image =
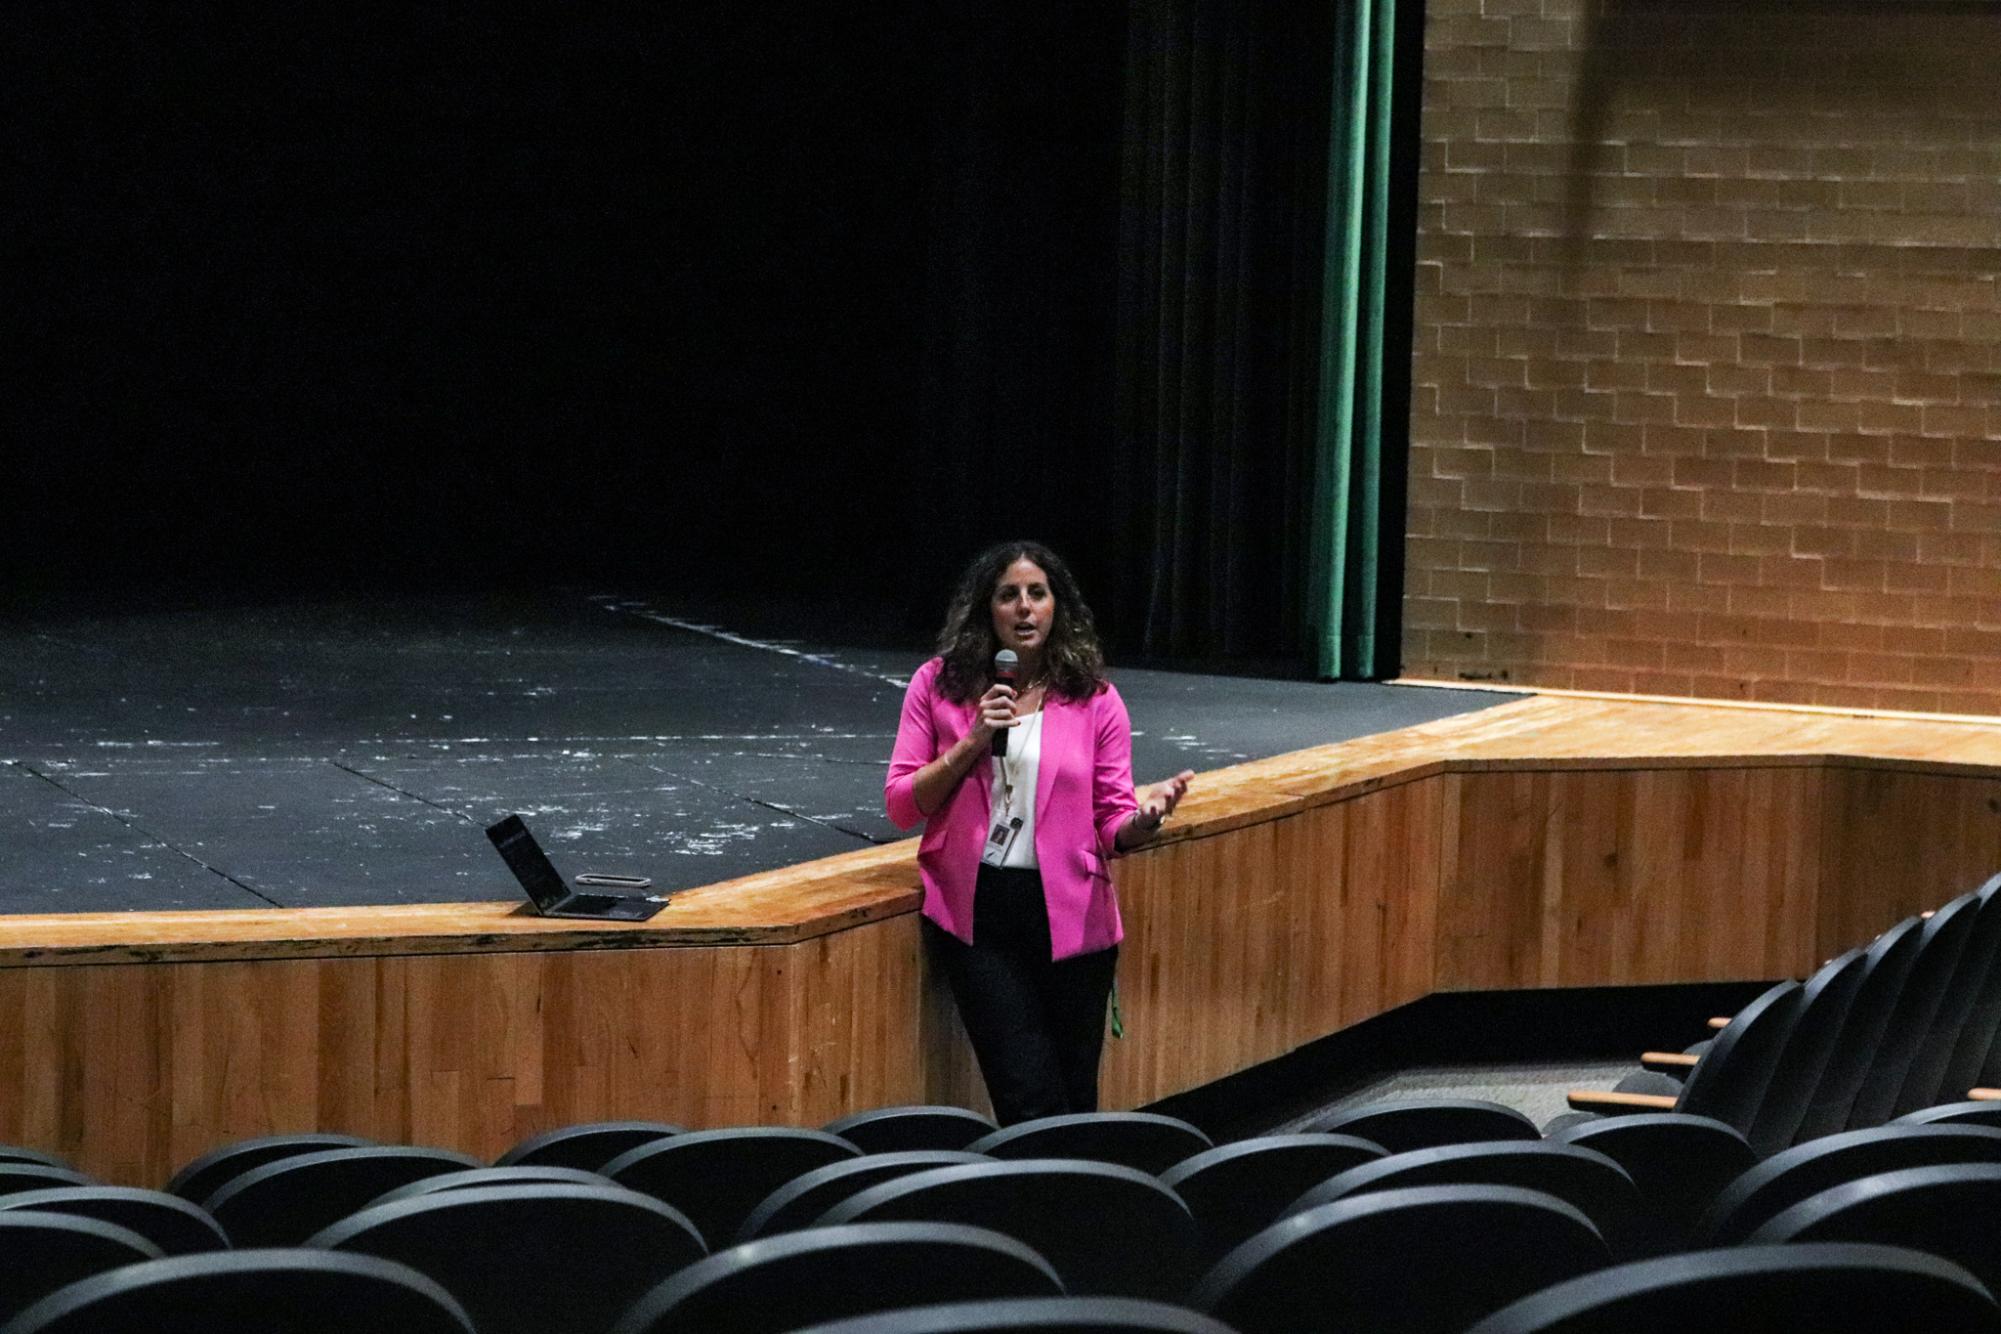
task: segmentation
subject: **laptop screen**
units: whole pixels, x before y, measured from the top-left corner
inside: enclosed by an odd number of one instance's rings
[[[563,880],[531,835],[519,815],[511,815],[487,828],[486,833],[523,887],[540,908],[548,909],[561,902],[569,892]]]

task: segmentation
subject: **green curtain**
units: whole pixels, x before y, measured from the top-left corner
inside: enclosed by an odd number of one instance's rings
[[[1391,224],[1393,93],[1396,86],[1396,0],[1339,0],[1346,12],[1339,15],[1330,143],[1313,531],[1307,617],[1321,678],[1370,679],[1395,674],[1400,647],[1381,631],[1385,598],[1397,598],[1401,590],[1383,588],[1386,286]]]

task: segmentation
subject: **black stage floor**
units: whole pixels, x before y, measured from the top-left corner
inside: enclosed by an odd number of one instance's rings
[[[480,830],[503,812],[521,812],[562,871],[640,872],[667,889],[713,882],[902,837],[882,813],[881,786],[905,679],[926,651],[848,647],[869,633],[789,638],[769,608],[693,611],[669,601],[556,590],[513,598],[409,597],[14,615],[0,632],[0,913],[349,905],[515,898],[519,893]],[[1135,772],[1141,783],[1187,766],[1198,771],[1488,707],[1494,694],[1114,669],[1135,721]]]

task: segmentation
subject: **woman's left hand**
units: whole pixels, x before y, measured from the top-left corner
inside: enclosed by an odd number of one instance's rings
[[[1142,829],[1149,832],[1156,828],[1174,811],[1185,794],[1194,775],[1193,770],[1184,770],[1169,779],[1151,786],[1140,798],[1137,815]]]

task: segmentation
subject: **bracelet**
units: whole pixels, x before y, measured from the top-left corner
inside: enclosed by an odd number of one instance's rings
[[[1155,818],[1153,823],[1149,825],[1143,823],[1144,816],[1136,812],[1133,823],[1141,832],[1150,834],[1156,832],[1163,827],[1166,816],[1162,815]]]

